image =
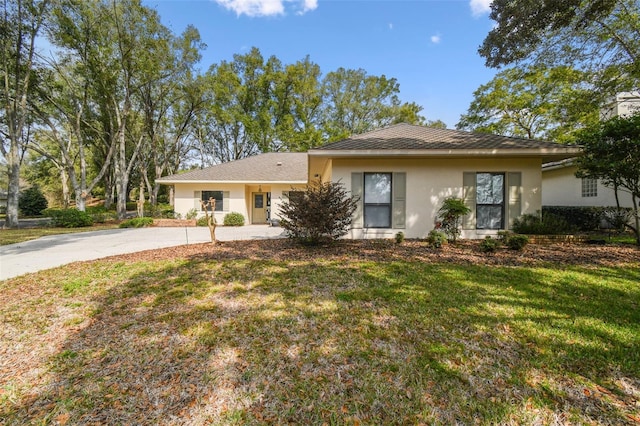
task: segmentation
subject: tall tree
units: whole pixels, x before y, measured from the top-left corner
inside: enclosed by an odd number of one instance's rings
[[[547,68],[542,66],[530,66],[525,68],[511,68],[500,72],[488,83],[479,87],[474,93],[474,98],[466,114],[462,115],[457,125],[457,129],[470,130],[512,136],[553,140],[559,142],[572,142],[575,138],[575,131],[598,120],[598,95],[585,84],[586,73],[566,67]]]
[[[255,90],[247,85],[244,76],[238,69],[235,63],[223,61],[212,66],[203,78],[206,105],[197,118],[195,123],[194,136],[198,143],[202,166],[231,161],[257,154],[260,150],[257,142],[253,137],[253,129],[256,125],[253,120],[256,104]]]
[[[322,102],[321,71],[319,66],[311,61],[308,56],[294,64],[287,65],[283,73],[282,80],[278,89],[280,93],[286,94],[288,114],[281,120],[278,138],[284,142],[284,149],[293,152],[303,152],[322,144],[322,131],[320,127],[321,123]]]
[[[614,188],[617,197],[618,190],[625,190],[631,193],[635,220],[634,226],[629,226],[635,233],[637,242],[640,246],[640,113],[627,118],[621,117],[615,117],[607,121],[592,126],[581,133],[578,142],[584,147],[582,156],[578,157],[578,177],[587,177],[601,179],[604,184]]]
[[[491,17],[498,25],[490,31],[478,52],[485,58],[488,66],[495,67],[517,63],[524,60],[547,64],[552,66],[567,65],[593,72],[599,77],[600,85],[612,92],[631,89],[640,79],[640,3],[635,0],[495,0],[491,4]]]
[[[0,28],[2,47],[1,59],[3,75],[2,106],[2,114],[0,121],[2,140],[0,144],[0,151],[6,160],[8,172],[8,187],[7,212],[5,222],[7,227],[18,227],[18,206],[20,171],[23,156],[29,140],[29,123],[34,119],[31,114],[29,101],[34,85],[36,62],[36,39],[40,34],[47,16],[49,4],[49,0],[3,0],[3,10]]]
[[[400,115],[406,118],[406,111],[398,98],[399,86],[396,79],[383,76],[370,76],[363,69],[356,70],[340,68],[326,75],[323,81],[324,98],[323,119],[323,129],[326,133],[328,141],[339,140],[353,134],[358,134],[393,123],[396,116]]]
[[[179,38],[167,34],[166,39],[169,43],[160,46],[152,59],[154,62],[148,65],[143,71],[146,75],[136,97],[140,105],[144,119],[144,130],[148,148],[140,154],[140,173],[150,195],[151,204],[156,205],[160,184],[153,182],[167,171],[174,172],[191,147],[188,141],[190,126],[199,110],[203,105],[202,87],[194,72],[194,67],[201,57],[200,52],[204,47],[198,30],[190,25]]]

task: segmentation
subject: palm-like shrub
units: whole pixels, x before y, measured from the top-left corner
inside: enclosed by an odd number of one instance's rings
[[[445,199],[442,206],[438,212],[438,217],[441,222],[442,229],[453,242],[455,242],[461,233],[462,217],[470,213],[471,209],[465,205],[462,199],[454,197],[450,197]]]

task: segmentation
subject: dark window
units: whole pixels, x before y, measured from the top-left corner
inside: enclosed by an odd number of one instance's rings
[[[283,195],[285,200],[287,200],[291,202],[299,202],[304,196],[305,192],[303,191],[283,191]]]
[[[391,193],[392,173],[364,173],[364,228],[391,228],[392,199]]]
[[[215,207],[215,211],[223,211],[223,191],[202,191],[202,200],[204,203],[208,203],[210,198],[212,198],[216,200]],[[211,211],[210,207],[206,208]]]
[[[476,201],[476,229],[504,229],[505,193],[505,177],[503,173],[476,173],[476,192],[477,196]]]

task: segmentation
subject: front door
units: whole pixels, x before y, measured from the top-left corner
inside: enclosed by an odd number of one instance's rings
[[[265,193],[252,193],[252,224],[263,224],[267,222],[267,198]]]

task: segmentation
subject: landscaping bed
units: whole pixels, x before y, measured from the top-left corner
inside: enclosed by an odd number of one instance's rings
[[[319,256],[325,259],[351,261],[357,260],[380,261],[404,260],[431,263],[444,263],[507,266],[526,266],[552,264],[567,265],[610,265],[640,262],[640,247],[629,244],[613,244],[598,246],[575,242],[562,244],[556,243],[528,244],[523,251],[510,250],[503,247],[492,253],[484,253],[480,246],[481,240],[462,240],[454,244],[444,245],[442,249],[433,249],[424,240],[406,240],[401,244],[397,244],[392,240],[341,240],[331,245],[314,247],[305,247],[285,238],[275,240],[263,240],[222,242],[212,245],[208,243],[174,247],[117,256],[113,260],[132,262],[160,259],[183,258],[240,259],[254,259],[284,261],[292,259],[311,260]]]
[[[196,219],[153,219],[153,226],[158,227],[196,227]]]

